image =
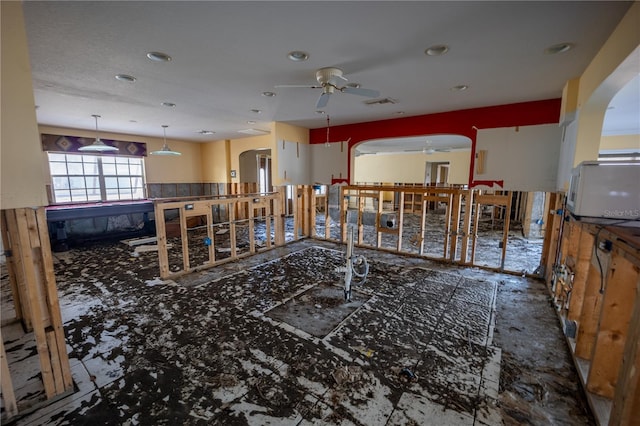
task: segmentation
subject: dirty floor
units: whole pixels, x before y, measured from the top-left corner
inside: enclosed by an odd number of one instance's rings
[[[19,405],[25,414],[13,422],[18,425],[148,425],[175,424],[266,425],[438,425],[593,424],[563,337],[543,283],[518,276],[498,274],[475,268],[458,268],[421,259],[357,248],[355,253],[368,259],[369,271],[365,283],[355,286],[352,301],[345,302],[338,267],[344,264],[344,245],[307,239],[170,282],[157,279],[157,253],[151,252],[132,257],[130,247],[119,242],[101,243],[53,255],[72,372],[76,386],[74,394],[44,405],[33,336],[23,334],[19,324],[3,326],[3,336]],[[11,315],[6,273],[2,274],[3,325]],[[29,413],[28,405],[41,406]]]

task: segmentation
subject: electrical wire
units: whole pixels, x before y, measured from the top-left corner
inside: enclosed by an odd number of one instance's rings
[[[598,239],[601,231],[607,226],[613,226],[631,222],[640,221],[640,217],[637,218],[624,220],[615,222],[600,226],[598,230],[594,236],[594,252],[597,262],[599,268],[600,276],[600,291],[599,289],[600,295],[604,293],[605,282],[604,277],[604,272],[602,264],[598,253],[599,247],[599,243]]]

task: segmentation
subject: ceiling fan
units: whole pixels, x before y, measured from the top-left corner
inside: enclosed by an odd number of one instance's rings
[[[348,79],[344,77],[341,69],[334,67],[325,67],[316,70],[316,79],[320,85],[277,85],[276,88],[303,88],[322,89],[322,92],[316,104],[317,109],[323,108],[327,105],[330,95],[336,92],[348,93],[368,97],[374,98],[379,96],[379,91],[375,90],[362,88],[357,85],[347,85]]]
[[[422,153],[428,155],[433,154],[437,152],[450,152],[451,149],[446,147],[440,148],[434,148],[432,142],[429,140],[427,140],[425,146],[422,150]]]

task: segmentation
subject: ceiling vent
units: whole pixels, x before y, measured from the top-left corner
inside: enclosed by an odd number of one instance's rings
[[[237,132],[250,135],[263,135],[270,134],[270,131],[268,130],[264,130],[252,128],[248,129],[240,130]]]
[[[366,105],[370,105],[381,104],[379,105],[386,104],[396,104],[397,100],[390,98],[386,97],[388,98],[384,98],[369,100],[365,101]]]

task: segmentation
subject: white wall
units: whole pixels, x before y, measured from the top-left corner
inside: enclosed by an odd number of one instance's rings
[[[504,189],[508,190],[531,191],[555,191],[558,172],[558,161],[560,153],[562,130],[556,123],[547,125],[525,126],[491,129],[482,129],[478,131],[476,143],[476,152],[486,150],[485,165],[485,173],[477,175],[477,166],[474,171],[474,180],[504,180]]]
[[[328,147],[324,144],[316,144],[310,145],[311,149],[311,178],[313,183],[326,184],[331,184],[332,178],[347,178],[348,152],[348,143],[343,142],[330,143]]]
[[[307,185],[311,184],[311,166],[310,145],[303,143],[283,141],[277,142],[278,172],[278,180],[285,184],[296,184]]]

